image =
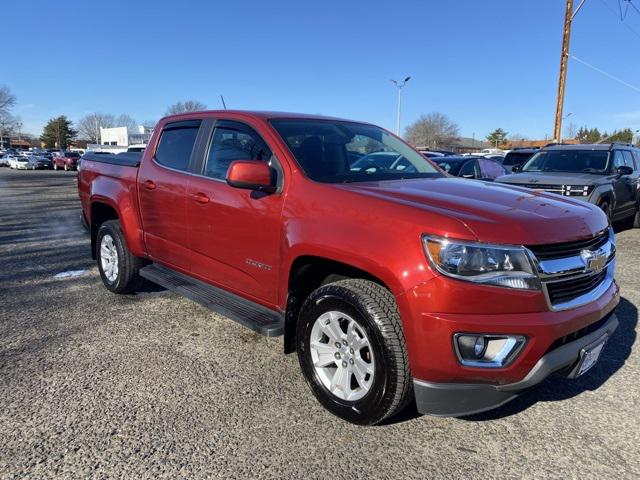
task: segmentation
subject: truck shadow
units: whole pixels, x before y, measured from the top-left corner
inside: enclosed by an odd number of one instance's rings
[[[524,393],[512,401],[499,408],[486,412],[458,418],[465,421],[479,422],[502,419],[519,413],[539,402],[547,402],[564,401],[587,391],[593,391],[599,388],[624,365],[631,352],[637,336],[638,310],[636,306],[625,298],[621,298],[620,304],[615,311],[620,323],[616,331],[609,340],[598,363],[586,374],[582,377],[574,380],[567,379],[553,374],[538,386]],[[414,402],[402,412],[380,425],[387,425],[399,423],[416,418],[420,416]]]

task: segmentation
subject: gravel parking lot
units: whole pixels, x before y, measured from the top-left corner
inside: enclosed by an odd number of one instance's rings
[[[21,172],[0,169],[0,474],[3,478],[150,477],[298,478],[640,478],[640,357],[636,343],[640,286],[640,230],[619,232],[618,276],[623,298],[618,311],[621,325],[596,366],[586,377],[573,381],[553,377],[541,387],[494,412],[461,419],[418,417],[413,409],[382,426],[366,428],[350,425],[330,415],[314,400],[301,375],[295,355],[282,355],[282,339],[266,339],[181,297],[151,286],[137,295],[117,296],[103,288],[89,251],[89,237],[81,230],[74,172],[33,171]],[[75,275],[56,278],[56,274],[75,270]]]

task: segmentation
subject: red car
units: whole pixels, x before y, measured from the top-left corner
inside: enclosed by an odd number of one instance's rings
[[[77,170],[78,162],[80,158],[80,154],[77,152],[64,151],[58,152],[53,154],[52,161],[54,170],[64,169],[65,171],[72,170]]]
[[[145,278],[186,296],[266,336],[284,335],[285,352],[297,352],[301,368],[313,394],[331,413],[357,424],[375,424],[401,411],[414,397],[420,413],[457,417],[498,407],[558,371],[571,379],[586,373],[595,363],[618,323],[614,310],[620,298],[615,279],[615,239],[603,211],[587,203],[523,188],[449,177],[398,137],[374,125],[324,117],[265,112],[209,111],[166,117],[159,122],[143,154],[85,155],[78,180],[84,222],[91,232],[93,252],[105,287],[115,293],[134,292]],[[391,152],[396,156],[391,160],[374,152]],[[252,361],[239,353],[236,361]]]

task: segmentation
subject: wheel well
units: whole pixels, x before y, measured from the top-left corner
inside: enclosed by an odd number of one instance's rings
[[[349,278],[366,279],[388,288],[380,279],[361,269],[347,264],[320,257],[310,256],[299,257],[293,262],[289,274],[287,303],[286,307],[284,345],[285,353],[291,353],[295,351],[295,332],[300,308],[310,293],[321,286],[340,280]]]
[[[98,202],[96,202],[91,205],[91,226],[90,224],[92,258],[95,259],[95,244],[99,227],[105,222],[109,220],[116,220],[119,218],[116,210],[112,207],[106,204]]]

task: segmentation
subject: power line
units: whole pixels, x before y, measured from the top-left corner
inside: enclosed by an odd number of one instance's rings
[[[570,57],[580,63],[606,76],[611,79],[620,83],[630,88],[639,93],[640,93],[640,88],[625,81],[597,67],[579,58],[574,55],[570,54]]]
[[[640,14],[640,8],[635,5],[632,1],[633,0],[627,0],[629,5],[639,14]]]
[[[623,21],[618,13],[616,13],[606,0],[600,0],[601,2],[614,17],[619,21],[631,32],[640,39],[640,33],[631,27],[628,23]],[[636,5],[629,2],[634,8],[634,9],[638,10],[638,14],[640,11],[636,6]]]

